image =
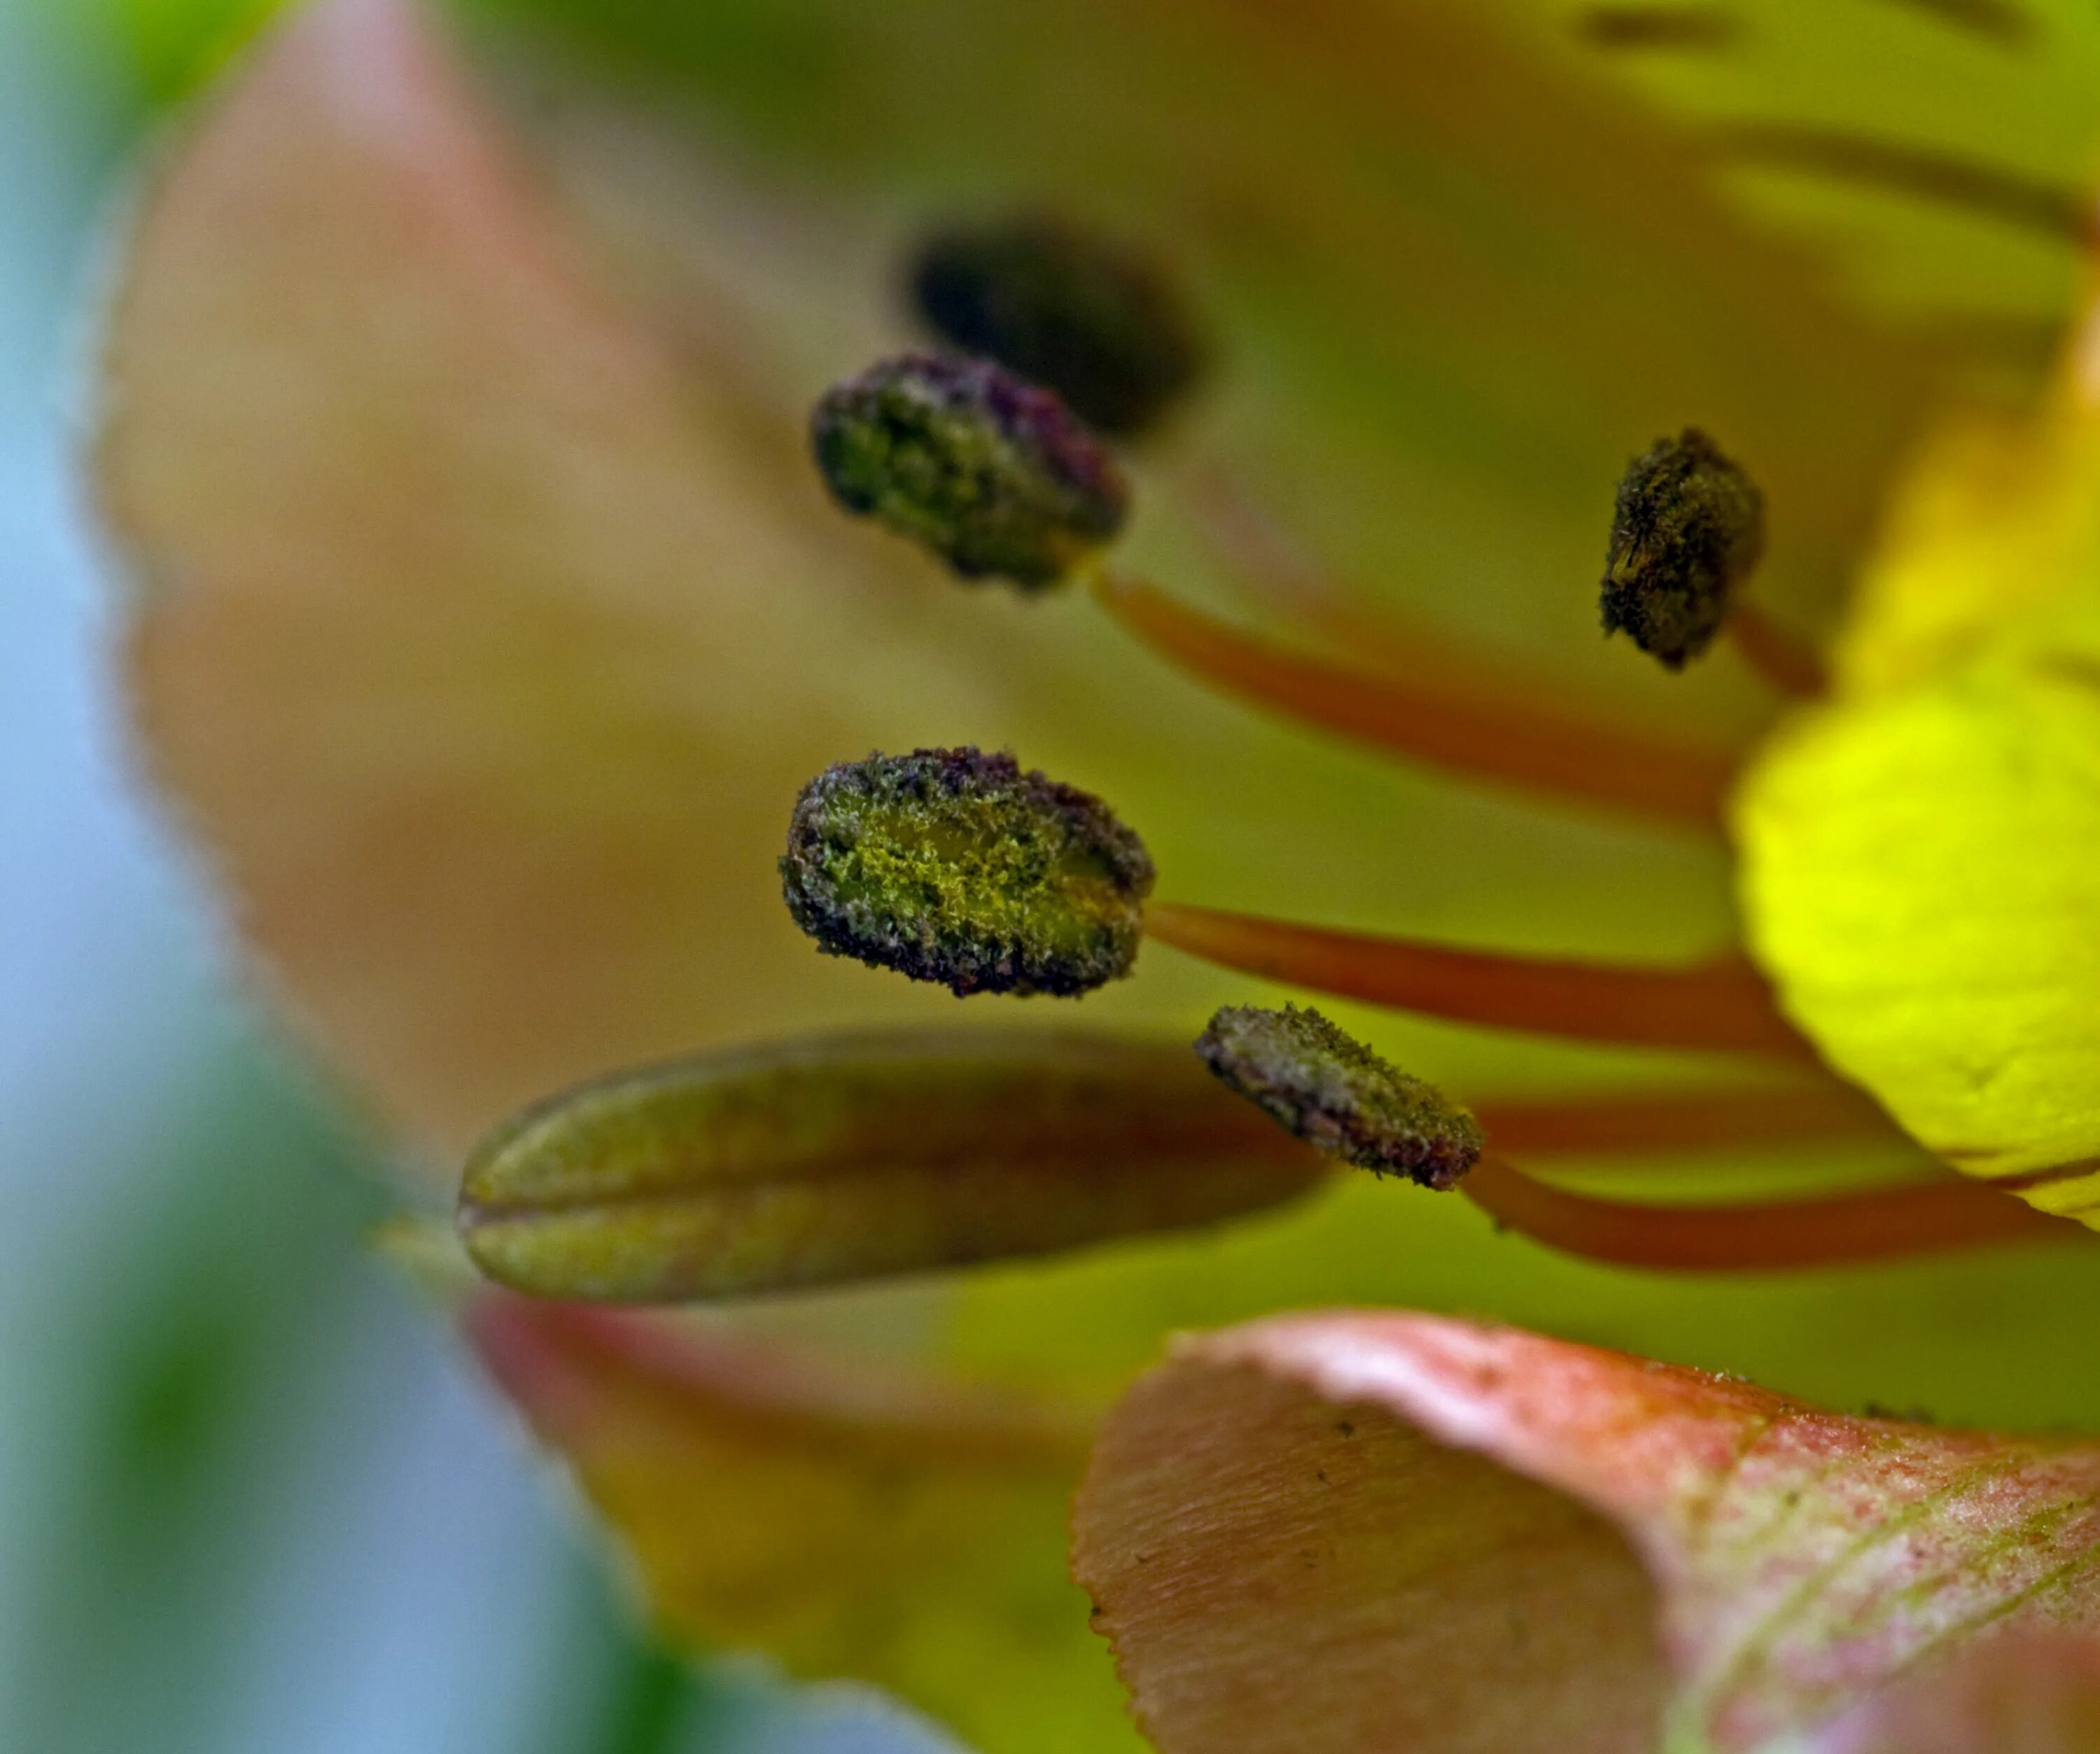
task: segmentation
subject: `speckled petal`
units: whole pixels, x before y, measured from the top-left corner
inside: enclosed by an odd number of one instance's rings
[[[1514,1331],[1416,1315],[1347,1313],[1286,1317],[1186,1341],[1110,1415],[1078,1500],[1074,1562],[1148,1734],[1167,1754],[1361,1754],[1402,1746],[1425,1754],[1522,1754],[1559,1747],[1632,1754],[1665,1747],[1740,1754],[1828,1723],[1863,1697],[1977,1639],[2042,1629],[2100,1628],[2100,1445],[1995,1436],[1827,1413],[1743,1383]]]

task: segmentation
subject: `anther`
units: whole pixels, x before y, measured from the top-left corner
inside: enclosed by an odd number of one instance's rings
[[[1154,868],[1139,838],[1096,797],[1020,767],[1011,754],[930,749],[836,765],[811,780],[796,801],[781,868],[787,906],[796,921],[824,951],[949,987],[960,996],[978,992],[1075,996],[1129,973],[1143,933],[1143,901],[1153,886]]]
[[[1144,431],[1193,386],[1202,372],[1207,351],[1202,333],[1170,278],[1146,255],[1065,219],[1038,214],[941,232],[925,242],[913,267],[910,289],[920,313],[933,330],[956,347],[995,360],[1027,379],[1053,388],[1080,417],[1101,431],[1121,436]]]
[[[1115,459],[1053,392],[1023,382],[994,362],[909,354],[883,361],[827,391],[812,413],[814,457],[835,498],[849,510],[875,518],[929,548],[966,579],[998,576],[1030,590],[1057,584],[1118,533],[1127,514],[1128,492]]]
[[[1394,1172],[1437,1191],[1451,1189],[1474,1166],[1483,1148],[1483,1135],[1473,1116],[1430,1085],[1404,1073],[1316,1010],[1287,1005],[1280,1010],[1242,1006],[1220,1009],[1193,1045],[1215,1075],[1295,1134],[1326,1154],[1379,1173]]]
[[[1606,632],[1625,631],[1643,649],[1674,670],[1704,651],[1728,618],[1731,597],[1762,557],[1765,539],[1762,495],[1745,471],[1696,428],[1688,428],[1676,438],[1659,440],[1630,465],[1619,485],[1601,593],[1602,621]]]

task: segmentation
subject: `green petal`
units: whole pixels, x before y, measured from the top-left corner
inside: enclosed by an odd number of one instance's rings
[[[1834,6],[1813,0],[1715,0],[1711,4],[1609,6],[1561,0],[1551,6],[1581,52],[1685,121],[1710,144],[1732,192],[1762,220],[1801,235],[1836,260],[1849,291],[1867,307],[1940,332],[1982,361],[1996,357],[2027,376],[2042,368],[2080,292],[2085,250],[2079,236],[2100,135],[2100,20],[2077,0],[1886,0]],[[1630,21],[1674,16],[1705,20],[1704,33],[1639,32]]]

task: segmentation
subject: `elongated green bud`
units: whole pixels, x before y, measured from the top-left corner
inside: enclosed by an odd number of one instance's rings
[[[1322,1182],[1327,1166],[1217,1089],[1178,1046],[1081,1035],[969,1029],[807,1038],[713,1054],[602,1078],[535,1105],[489,1135],[466,1164],[457,1215],[461,1237],[482,1271],[518,1290],[562,1298],[647,1302],[731,1297],[1057,1252],[1105,1239],[1208,1224],[1297,1196]]]
[[[1727,620],[1731,596],[1761,559],[1765,541],[1763,497],[1748,475],[1699,430],[1689,427],[1676,438],[1659,440],[1630,464],[1619,486],[1600,599],[1605,632],[1625,631],[1640,647],[1674,670],[1704,651]]]
[[[1473,1116],[1424,1081],[1407,1076],[1313,1009],[1287,1005],[1282,1010],[1231,1006],[1219,1010],[1194,1046],[1216,1077],[1262,1108],[1288,1130],[1329,1155],[1379,1173],[1398,1173],[1432,1189],[1449,1190],[1477,1162],[1485,1141]]]
[[[1201,377],[1208,351],[1200,329],[1171,280],[1146,255],[1066,220],[1039,214],[947,231],[927,241],[913,268],[911,289],[920,312],[934,330],[955,347],[996,360],[1022,377],[1055,390],[1080,417],[1101,431],[1124,437],[1148,428]]]
[[[1119,532],[1127,513],[1128,492],[1115,459],[1052,392],[1024,382],[992,362],[914,354],[884,361],[828,391],[812,414],[812,444],[817,462],[836,499],[849,511],[871,516],[929,548],[964,578],[999,577],[1030,591],[1057,585]]]
[[[1098,797],[1018,767],[1013,756],[965,749],[923,750],[833,766],[810,783],[797,800],[781,866],[786,902],[796,921],[826,951],[948,986],[960,996],[978,992],[1077,995],[1127,974],[1136,953],[1154,868],[1139,840]]]

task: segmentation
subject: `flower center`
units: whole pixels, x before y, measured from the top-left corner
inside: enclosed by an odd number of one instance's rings
[[[1736,954],[1674,968],[1525,957],[1264,918],[1171,901],[1145,906],[1151,864],[1099,802],[999,757],[938,750],[833,768],[804,793],[783,865],[791,910],[822,946],[954,988],[1075,995],[1127,971],[1141,934],[1215,965],[1317,992],[1457,1022],[1589,1042],[1754,1056],[1790,1079],[1766,1092],[1709,1091],[1485,1107],[1481,1123],[1312,1011],[1220,1010],[1196,1045],[1213,1072],[1302,1138],[1345,1160],[1467,1193],[1504,1224],[1575,1253],[1640,1266],[1767,1270],[1880,1257],[2060,1232],[2023,1204],[1945,1174],[1820,1198],[1688,1207],[1599,1199],[1519,1171],[1500,1152],[1557,1155],[1900,1138],[1873,1104],[1824,1072],[1754,966]],[[914,276],[923,311],[950,340],[991,357],[908,356],[880,364],[825,396],[814,423],[818,461],[840,502],[922,542],[965,577],[999,572],[1032,591],[1080,577],[1112,618],[1184,669],[1226,693],[1397,755],[1560,802],[1601,805],[1679,825],[1714,828],[1733,761],[1619,724],[1490,662],[1388,626],[1352,651],[1403,650],[1392,667],[1339,662],[1280,647],[1107,564],[1103,551],[1123,515],[1122,477],[1103,444],[1058,395],[1084,396],[1096,430],[1136,430],[1194,375],[1187,328],[1155,316],[1180,307],[1136,268],[1067,225],[1030,222],[937,240]],[[1675,670],[1723,634],[1778,692],[1813,693],[1823,685],[1817,654],[1755,610],[1745,590],[1764,546],[1765,502],[1747,474],[1695,427],[1635,457],[1619,488],[1602,581],[1603,620]],[[1282,600],[1336,601],[1292,578],[1259,510],[1214,473],[1198,496],[1208,539]],[[1122,864],[1103,851],[1090,889],[1049,843],[1080,822],[1130,852]]]

